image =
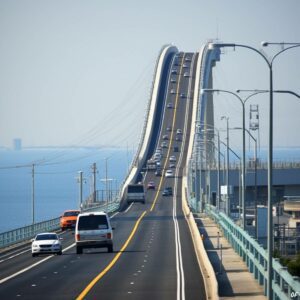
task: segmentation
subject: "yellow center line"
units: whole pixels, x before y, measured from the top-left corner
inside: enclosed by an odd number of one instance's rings
[[[163,169],[162,176],[160,180],[156,195],[155,196],[153,203],[150,209],[150,212],[152,212],[155,206],[158,199],[160,188],[161,190],[162,182],[165,175],[164,172],[165,168],[166,170],[166,165],[167,165],[173,139],[175,122],[176,121],[178,97],[179,95],[179,88],[180,84],[181,76],[178,76],[177,88],[176,89],[175,107],[173,116],[172,129],[171,127],[172,133],[170,139],[170,141],[166,158]],[[184,54],[182,58],[180,70],[178,75],[181,75],[182,71],[185,54]]]
[[[80,294],[76,299],[76,300],[80,300],[84,298],[90,291],[99,280],[113,267],[120,257],[127,247],[134,235],[141,221],[144,217],[147,212],[148,211],[144,211],[137,221],[130,235],[124,244],[121,249],[113,259],[102,272],[97,275],[86,287]]]

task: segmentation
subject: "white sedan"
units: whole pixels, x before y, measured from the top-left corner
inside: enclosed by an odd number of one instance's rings
[[[31,240],[32,242],[32,248],[31,246],[32,251],[32,255],[33,257],[39,254],[44,253],[51,253],[59,255],[63,254],[62,253],[62,245],[60,240],[61,240],[56,233],[46,232],[48,233],[43,233],[37,234],[35,238]]]
[[[173,170],[169,169],[167,171],[166,169],[165,177],[173,177],[174,175]]]

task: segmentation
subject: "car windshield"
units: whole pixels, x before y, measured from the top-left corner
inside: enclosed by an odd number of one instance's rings
[[[79,212],[80,211],[67,211],[69,212],[65,212],[63,216],[65,217],[72,216],[78,216]]]
[[[45,234],[41,235],[37,235],[35,240],[58,240],[58,238],[56,234]]]
[[[79,218],[78,229],[79,230],[91,230],[108,229],[108,225],[106,216],[104,215],[90,215],[86,216],[82,216]]]

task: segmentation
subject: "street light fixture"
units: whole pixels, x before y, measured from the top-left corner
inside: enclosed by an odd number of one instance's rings
[[[219,48],[226,47],[237,47],[246,48],[255,52],[260,55],[267,65],[269,69],[269,82],[270,86],[269,91],[270,96],[269,105],[269,138],[268,161],[268,239],[267,243],[268,253],[268,268],[267,289],[267,293],[268,299],[272,299],[272,285],[273,273],[272,266],[273,238],[273,228],[272,203],[273,165],[273,100],[273,65],[275,58],[284,52],[293,48],[300,47],[300,43],[286,43],[262,42],[262,46],[275,45],[288,45],[288,47],[281,50],[275,54],[269,59],[265,54],[253,47],[246,45],[242,44],[228,43],[212,43],[209,45],[209,49]]]
[[[236,90],[237,93],[244,92],[256,92],[265,93],[269,92],[269,90],[265,90],[249,89],[250,90],[246,89],[240,89]],[[284,93],[293,95],[298,98],[300,98],[300,95],[292,91],[288,90],[273,90],[273,93]]]

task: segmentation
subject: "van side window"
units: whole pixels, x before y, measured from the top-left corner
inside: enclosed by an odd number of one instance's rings
[[[87,216],[83,216],[79,218],[78,229],[79,230],[91,230],[108,229],[108,225],[106,216],[104,215],[91,215]]]

